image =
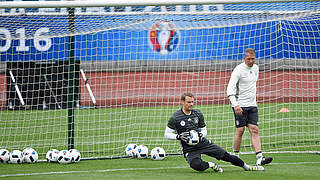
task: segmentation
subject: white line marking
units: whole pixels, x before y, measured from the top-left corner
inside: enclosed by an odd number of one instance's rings
[[[179,166],[177,167],[167,167],[149,168],[132,168],[114,169],[107,169],[97,170],[79,171],[65,171],[51,172],[33,173],[24,173],[12,174],[8,174],[0,175],[0,178],[8,177],[27,176],[35,176],[44,175],[63,174],[84,173],[104,172],[108,172],[125,171],[147,170],[151,170],[168,169],[176,169],[191,168],[188,166]],[[300,164],[319,164],[320,162],[293,162],[291,163],[272,163],[272,165],[277,165],[290,164],[294,165],[295,164],[299,165]],[[236,166],[230,165],[222,165],[222,167],[234,167]]]
[[[30,176],[45,175],[60,174],[64,174],[81,173],[85,173],[102,172],[107,172],[122,171],[126,171],[143,170],[150,170],[167,169],[171,169],[186,168],[190,168],[186,166],[182,167],[168,167],[150,168],[134,168],[116,169],[106,169],[100,170],[82,171],[65,171],[51,172],[33,173],[28,173],[10,174],[0,175],[0,178],[4,177],[8,177],[25,176]]]

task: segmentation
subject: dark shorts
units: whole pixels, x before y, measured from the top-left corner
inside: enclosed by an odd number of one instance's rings
[[[201,154],[204,154],[215,158],[219,160],[223,157],[226,151],[222,148],[216,144],[207,139],[206,138],[206,143],[204,143],[204,145],[201,149],[188,152],[185,152],[184,155],[189,164],[190,164],[191,160],[195,158],[201,158]]]
[[[242,115],[239,115],[235,114],[234,108],[232,107],[234,113],[235,121],[235,125],[237,128],[247,126],[247,124],[251,124],[259,126],[258,125],[258,108],[256,107],[242,107],[243,112]]]

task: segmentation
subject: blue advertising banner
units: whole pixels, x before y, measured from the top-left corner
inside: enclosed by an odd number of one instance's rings
[[[183,18],[173,15],[148,21],[144,21],[148,16],[110,16],[91,17],[84,15],[75,19],[75,59],[83,61],[96,61],[153,60],[233,60],[242,59],[244,49],[249,47],[256,48],[258,59],[279,59],[283,58],[320,59],[320,19],[319,15],[289,20],[270,20],[244,23],[237,25],[229,24],[235,21],[226,22],[220,26],[216,25],[216,19],[207,20],[208,16],[197,16],[198,22],[191,22],[195,16],[187,16]],[[27,16],[0,17],[0,53],[1,61],[27,61],[68,60],[68,16],[43,16],[39,15],[31,19]]]

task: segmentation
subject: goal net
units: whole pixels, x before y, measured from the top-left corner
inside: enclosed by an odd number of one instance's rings
[[[210,4],[205,1],[190,1],[185,5],[179,1],[158,1],[163,4],[140,3],[143,1],[127,1],[131,6],[127,4],[98,3],[61,1],[54,6],[50,2],[29,3],[24,1],[0,4],[0,133],[0,147],[11,150],[29,147],[35,148],[43,159],[49,149],[61,149],[75,148],[79,150],[84,158],[112,158],[125,156],[125,145],[132,143],[145,145],[150,149],[158,146],[164,148],[168,154],[182,154],[178,141],[171,141],[164,138],[164,130],[171,115],[180,108],[179,96],[185,92],[192,92],[195,96],[195,107],[203,112],[208,130],[208,138],[227,150],[232,152],[232,141],[235,130],[233,114],[226,92],[227,85],[233,68],[243,61],[244,49],[255,48],[260,72],[257,87],[257,97],[259,112],[259,132],[263,152],[318,152],[320,148],[320,98],[320,1],[275,2],[271,1],[244,2],[234,1],[220,1]],[[249,133],[245,132],[241,146],[241,152],[253,153]]]

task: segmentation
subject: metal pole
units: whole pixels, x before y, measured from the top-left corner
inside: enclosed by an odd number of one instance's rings
[[[73,8],[68,8],[69,16],[69,34],[70,32],[69,41],[69,64],[68,91],[68,149],[74,149],[74,106],[75,98],[74,91],[75,85],[74,87],[75,67],[75,62],[74,58],[75,52],[75,47],[74,26],[75,13],[74,15],[75,9]]]

